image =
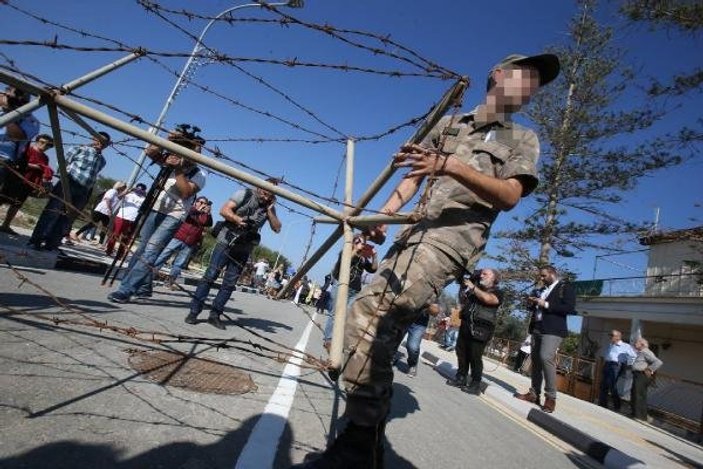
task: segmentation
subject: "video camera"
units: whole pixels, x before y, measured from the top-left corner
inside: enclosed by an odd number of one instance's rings
[[[176,125],[175,129],[168,134],[168,140],[187,148],[199,152],[206,141],[199,135],[198,135],[201,130],[200,128],[194,125],[184,123]]]
[[[243,220],[245,226],[232,227],[232,225],[228,223],[226,224],[229,229],[225,237],[226,240],[229,247],[240,246],[257,246],[260,242],[261,238],[255,220],[249,217],[245,217]]]
[[[472,283],[476,284],[480,283],[482,270],[481,269],[477,269],[472,272],[467,276],[465,276],[465,279],[469,279]]]

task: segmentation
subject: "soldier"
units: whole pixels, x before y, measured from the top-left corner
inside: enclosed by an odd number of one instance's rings
[[[358,294],[352,306],[345,332],[345,349],[349,354],[344,373],[347,395],[345,414],[349,421],[346,428],[320,457],[310,459],[304,467],[315,468],[383,467],[383,436],[392,394],[392,357],[405,332],[432,298],[439,295],[445,286],[472,269],[483,253],[492,223],[500,212],[510,210],[537,186],[538,138],[534,132],[511,121],[511,115],[525,105],[538,88],[552,81],[559,74],[559,62],[557,56],[546,54],[536,56],[510,55],[490,70],[485,101],[469,114],[443,117],[420,145],[404,146],[394,158],[395,166],[410,169],[383,207],[382,212],[393,215],[416,194],[425,177],[436,179],[426,202],[426,214],[420,222],[401,231],[379,268],[374,280]],[[376,231],[384,231],[386,227],[377,227]]]

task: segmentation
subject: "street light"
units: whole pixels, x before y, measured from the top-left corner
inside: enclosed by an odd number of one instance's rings
[[[194,62],[196,56],[203,48],[202,42],[205,35],[212,25],[219,19],[225,15],[241,9],[253,7],[272,7],[285,6],[293,8],[301,8],[305,5],[303,0],[290,0],[286,2],[272,3],[250,3],[231,7],[221,12],[210,20],[205,27],[198,38],[194,47],[183,69],[177,79],[166,101],[156,122],[149,130],[150,133],[156,134],[161,126],[168,110],[174,101],[181,88],[185,86],[183,82]],[[146,146],[142,151],[128,180],[128,187],[131,187],[135,182],[146,156]]]
[[[295,220],[290,223],[286,223],[284,226],[283,238],[280,245],[279,249],[278,249],[276,258],[274,263],[274,267],[278,265],[279,260],[281,256],[281,253],[285,246],[288,235],[292,229],[294,225],[301,223],[309,222],[310,220],[302,219],[300,220]]]

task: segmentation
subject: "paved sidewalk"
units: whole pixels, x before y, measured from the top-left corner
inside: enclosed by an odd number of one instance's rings
[[[484,380],[488,385],[484,396],[512,413],[529,420],[585,452],[589,449],[607,453],[601,461],[607,467],[703,467],[703,448],[693,443],[643,422],[637,421],[568,395],[562,394],[558,396],[556,411],[552,414],[543,413],[538,407],[514,398],[513,393],[528,391],[531,379],[512,371],[494,360],[484,358]],[[456,371],[456,354],[440,349],[437,343],[423,340],[423,358],[433,364],[436,370],[445,377],[453,376]]]

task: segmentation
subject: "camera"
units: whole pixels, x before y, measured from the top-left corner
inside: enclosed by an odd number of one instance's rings
[[[24,91],[13,87],[7,87],[6,91],[2,93],[6,99],[6,110],[13,110],[23,105],[28,103],[30,99],[30,95]]]
[[[480,283],[482,270],[478,269],[471,272],[468,276],[464,277],[469,280],[473,283],[476,284]]]
[[[261,237],[258,232],[255,220],[246,216],[243,220],[246,226],[238,227],[229,230],[226,236],[227,243],[231,247],[244,245],[255,246],[259,244]]]

